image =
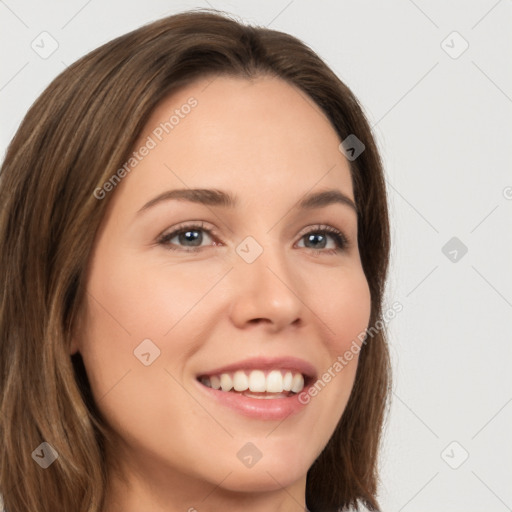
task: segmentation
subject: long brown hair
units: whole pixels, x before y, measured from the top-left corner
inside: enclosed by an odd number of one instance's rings
[[[95,408],[80,354],[69,355],[70,340],[86,292],[84,274],[95,235],[112,193],[100,202],[93,194],[123,165],[154,108],[176,89],[203,77],[225,75],[249,78],[266,75],[280,78],[298,87],[320,107],[330,120],[341,141],[353,133],[365,144],[365,151],[350,164],[355,199],[358,209],[358,243],[362,264],[371,292],[371,326],[382,318],[382,301],[387,272],[390,245],[386,191],[381,161],[368,123],[354,95],[310,48],[291,35],[264,28],[248,26],[218,11],[197,9],[161,19],[108,42],[71,65],[54,80],[31,107],[10,144],[0,174],[0,390],[0,489],[7,512],[49,512],[55,510],[99,512],[104,502],[107,479],[105,448],[112,433]],[[390,364],[384,329],[380,329],[361,348],[354,386],[348,404],[330,441],[307,473],[306,504],[312,512],[336,511],[362,503],[371,510],[377,510],[378,454],[390,389]],[[44,440],[57,451],[58,459],[45,470],[33,461],[33,453]]]

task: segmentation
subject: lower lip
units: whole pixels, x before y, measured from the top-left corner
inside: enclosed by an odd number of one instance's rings
[[[226,392],[208,387],[196,380],[197,384],[203,392],[218,403],[231,409],[242,415],[255,419],[266,420],[283,420],[289,416],[296,414],[303,410],[307,404],[303,404],[299,400],[300,393],[284,398],[260,399],[245,396],[239,393],[231,392]],[[301,392],[308,391],[305,387]]]

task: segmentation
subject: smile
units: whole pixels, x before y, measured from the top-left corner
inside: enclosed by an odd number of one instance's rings
[[[234,361],[226,365],[205,369],[195,375],[195,380],[199,393],[210,401],[212,405],[226,411],[258,420],[276,420],[281,421],[290,416],[297,415],[306,409],[306,404],[298,398],[314,384],[318,373],[316,367],[305,358],[299,358],[292,356],[281,356],[279,357],[254,357],[243,360]]]
[[[299,372],[283,369],[266,370],[255,369],[247,371],[239,370],[232,372],[226,372],[214,375],[204,375],[199,377],[199,381],[205,386],[217,390],[225,392],[236,392],[241,393],[245,396],[250,396],[254,398],[264,398],[268,399],[292,396],[302,391],[304,387],[305,379],[303,374]]]

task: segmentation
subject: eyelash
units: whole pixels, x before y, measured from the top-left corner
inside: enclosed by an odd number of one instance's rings
[[[313,226],[309,231],[301,235],[300,240],[309,235],[314,234],[330,234],[337,246],[335,249],[320,249],[308,248],[315,256],[322,255],[334,255],[345,250],[350,246],[350,242],[344,234],[336,228],[326,225]],[[197,223],[181,225],[171,232],[160,236],[157,241],[158,244],[166,246],[168,250],[179,251],[187,253],[197,253],[205,248],[201,247],[178,248],[169,243],[172,238],[188,231],[203,231],[213,238],[217,238],[215,230],[206,227],[202,222]]]

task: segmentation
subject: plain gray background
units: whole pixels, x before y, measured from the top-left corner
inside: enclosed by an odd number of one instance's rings
[[[139,2],[84,0],[35,2],[0,1],[1,74],[0,79],[0,148],[2,157],[25,112],[53,78],[80,56],[115,37],[161,17],[190,8],[209,6],[230,12],[248,22],[291,33],[311,46],[355,93],[363,105],[374,130],[384,160],[389,196],[393,243],[387,303],[401,302],[403,309],[388,325],[394,370],[393,404],[385,433],[380,492],[384,512],[443,510],[456,512],[512,510],[512,379],[511,375],[512,287],[512,231],[510,222],[512,211],[512,0],[486,0],[449,2],[416,0],[312,2],[303,0],[226,2],[222,1],[197,2],[150,0]]]

